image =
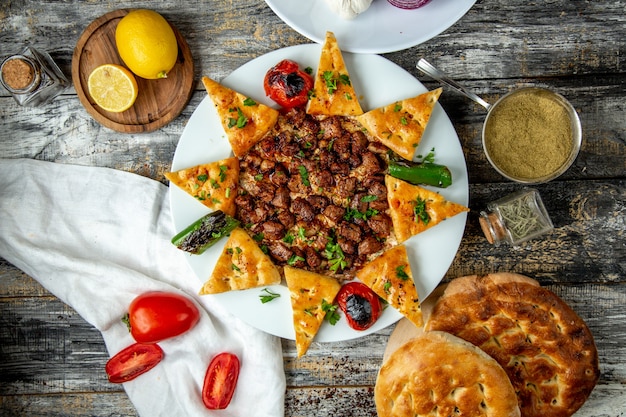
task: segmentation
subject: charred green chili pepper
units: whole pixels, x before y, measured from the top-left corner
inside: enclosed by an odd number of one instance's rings
[[[446,166],[428,162],[409,162],[389,161],[388,170],[389,175],[416,185],[422,184],[445,188],[452,184],[452,178],[450,170]]]
[[[197,255],[201,254],[218,241],[222,237],[227,235],[241,223],[239,221],[219,210],[208,214],[197,220],[172,238],[171,242],[179,249]]]
[[[397,155],[392,152],[388,152],[388,174],[394,177],[416,185],[422,184],[445,188],[452,184],[452,178],[451,173],[446,166],[434,163],[434,147],[429,154],[424,157],[422,161],[418,162],[409,161],[402,159]]]

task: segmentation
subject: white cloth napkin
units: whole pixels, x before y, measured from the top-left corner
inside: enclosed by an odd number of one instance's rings
[[[12,160],[0,159],[0,256],[33,277],[57,297],[72,307],[88,322],[101,331],[109,353],[113,355],[134,342],[121,319],[134,297],[149,290],[180,291],[195,301],[202,313],[199,323],[186,334],[158,343],[166,353],[163,361],[152,370],[123,385],[139,414],[146,417],[169,416],[284,416],[285,378],[280,340],[247,325],[231,315],[208,297],[197,296],[200,284],[181,253],[169,242],[174,233],[170,213],[167,187],[156,181],[133,174],[111,169],[58,164],[24,159]],[[209,411],[202,405],[201,394],[204,376],[211,358],[222,350],[237,354],[241,363],[239,379],[232,401],[225,411]]]

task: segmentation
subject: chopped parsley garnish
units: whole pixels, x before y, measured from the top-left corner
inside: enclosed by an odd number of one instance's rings
[[[399,102],[395,104],[394,108],[394,112],[399,112],[402,108],[401,102],[400,104]]]
[[[359,200],[362,202],[372,202],[377,200],[379,198],[375,195],[366,195]]]
[[[340,74],[336,76],[332,71],[325,71],[322,75],[328,90],[328,94],[332,94],[336,91],[338,87],[338,83],[350,86],[351,84],[350,80],[348,75],[344,74]]]
[[[202,175],[198,175],[197,178],[198,181],[203,182],[207,181],[208,177],[208,175],[204,174],[200,174]]]
[[[241,110],[242,109],[237,108],[235,109],[231,109],[231,111],[237,111],[237,118],[229,118],[229,120],[228,127],[231,128],[236,126],[238,128],[243,128],[247,125],[248,119]]]
[[[380,212],[374,209],[368,208],[364,214],[356,209],[348,208],[344,216],[344,220],[349,221],[356,219],[367,220],[373,216],[374,216]]]
[[[294,254],[288,259],[287,264],[291,266],[295,265],[295,264],[300,261],[304,261],[306,260],[302,257]]]
[[[383,286],[383,289],[386,294],[389,294],[391,289],[392,285],[390,281],[386,281]]]
[[[417,158],[420,158],[422,163],[434,163],[435,157],[435,148],[433,147],[429,153],[426,156],[418,155]]]
[[[282,241],[288,244],[292,244],[293,243],[295,239],[294,235],[290,232],[283,237]]]
[[[257,104],[254,100],[250,98],[246,98],[243,102],[244,106],[255,106]]]
[[[254,179],[257,181],[261,181],[263,178],[264,177],[262,173],[261,173],[254,175]]]
[[[401,117],[400,121],[402,125],[406,125],[404,126],[408,125],[408,121],[406,117]]]
[[[342,270],[347,267],[347,261],[345,260],[345,256],[339,244],[337,243],[333,243],[332,239],[329,239],[329,241],[326,245],[324,254],[328,260],[329,270],[336,272],[341,269]]]
[[[326,300],[322,299],[322,310],[326,313],[325,318],[331,325],[335,325],[340,319],[340,315],[337,311],[338,305],[328,303]]]
[[[263,304],[267,303],[275,299],[280,297],[280,294],[276,293],[273,292],[266,288],[261,291],[260,299]]]
[[[308,176],[308,172],[305,166],[304,165],[300,165],[298,168],[302,181],[302,183],[306,186],[310,186],[309,178]]]
[[[241,272],[241,270],[238,266],[233,263],[232,262],[231,267],[234,271]]]
[[[224,165],[220,165],[219,167],[220,171],[219,176],[220,182],[224,182],[226,178],[226,172],[228,169],[228,167]]]
[[[414,202],[414,207],[415,223],[419,223],[420,219],[426,226],[430,221],[430,217],[426,209],[426,201],[420,197],[416,197],[418,198]]]
[[[406,266],[407,265],[400,265],[395,268],[396,273],[396,276],[402,280],[407,280],[409,277],[405,270]]]

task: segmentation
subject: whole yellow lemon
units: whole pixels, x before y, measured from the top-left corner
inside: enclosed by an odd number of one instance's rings
[[[176,64],[178,53],[178,44],[173,30],[165,18],[155,11],[146,9],[137,9],[131,11],[119,21],[115,34],[117,50],[125,65],[137,76],[148,79],[166,78],[168,73]]]

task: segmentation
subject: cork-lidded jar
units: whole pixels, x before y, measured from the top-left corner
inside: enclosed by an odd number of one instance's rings
[[[526,188],[488,204],[486,211],[481,211],[479,221],[484,234],[488,241],[496,246],[504,242],[516,247],[522,243],[551,231],[554,227],[537,190],[530,188]]]

